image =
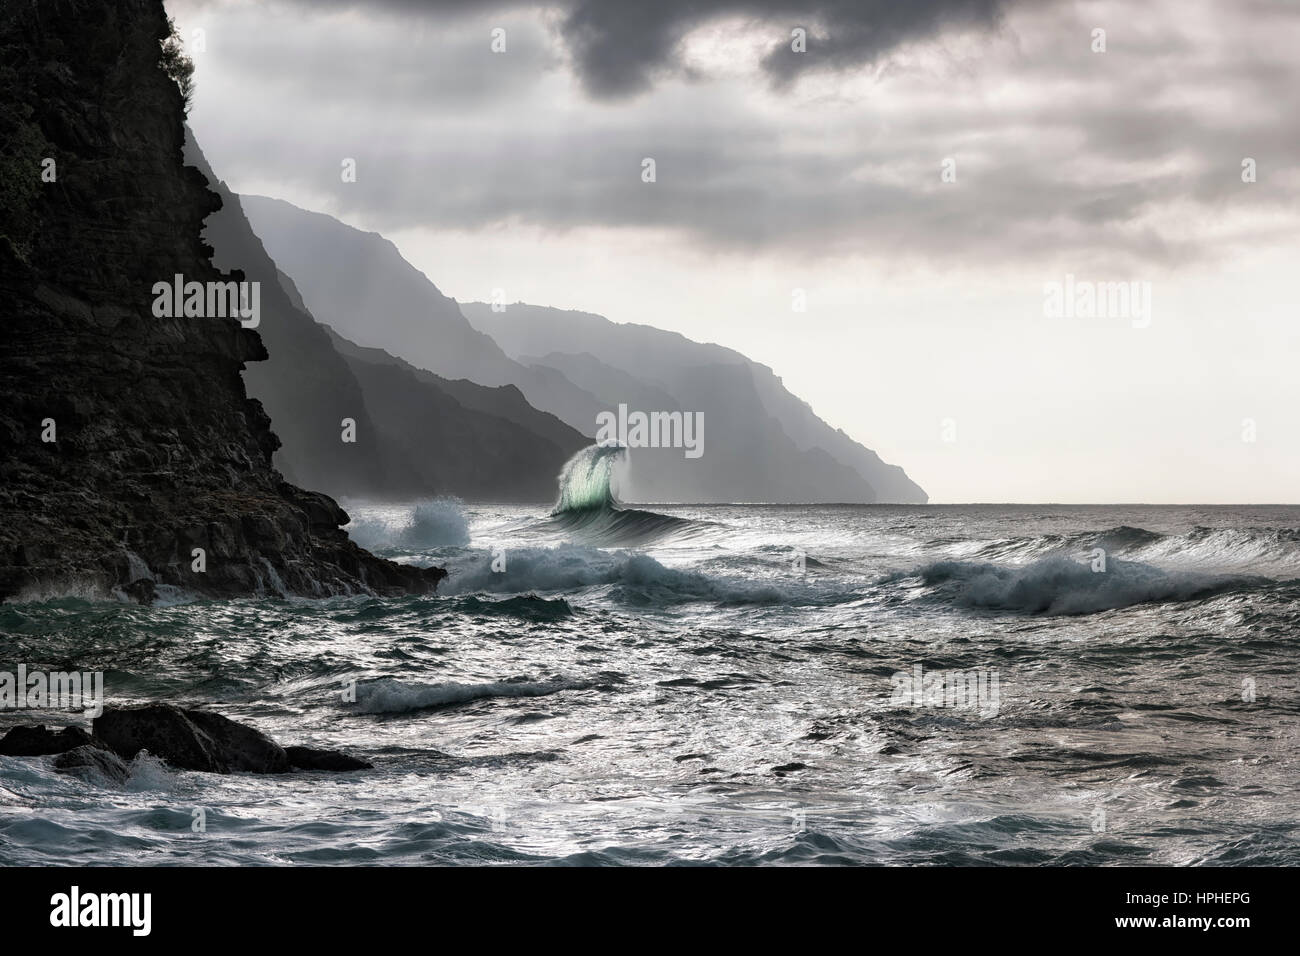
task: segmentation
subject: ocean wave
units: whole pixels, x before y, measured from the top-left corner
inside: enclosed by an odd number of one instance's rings
[[[984,543],[972,552],[972,556],[987,560],[1082,556],[1099,549],[1109,554],[1146,562],[1155,561],[1201,567],[1205,569],[1250,568],[1300,571],[1300,528],[1221,528],[1198,526],[1179,534],[1165,534],[1138,527],[1122,525],[1105,530],[1004,538]]]
[[[507,698],[547,696],[565,690],[581,690],[592,686],[587,682],[559,679],[544,681],[506,681],[486,683],[457,683],[453,682],[429,684],[403,682],[392,678],[382,678],[358,684],[356,689],[357,703],[347,706],[368,714],[403,713],[451,706],[489,698]]]
[[[626,448],[616,445],[592,445],[578,451],[564,465],[558,479],[558,498],[551,514],[558,515],[574,512],[616,509],[619,503],[614,490],[615,468],[627,461]]]
[[[918,576],[941,597],[959,605],[1053,615],[1085,614],[1146,603],[1177,602],[1202,599],[1237,590],[1271,584],[1271,580],[1257,576],[1212,574],[1188,571],[1169,571],[1138,562],[1115,559],[1107,561],[1104,571],[1093,571],[1090,565],[1052,556],[1021,566],[1005,566],[982,562],[948,561],[934,562],[906,576]]]
[[[593,445],[581,450],[566,462],[558,479],[559,490],[557,501],[545,525],[583,540],[608,546],[628,546],[647,543],[669,534],[698,530],[701,524],[687,519],[622,506],[614,490],[616,471],[627,464],[626,448],[614,445]]]
[[[974,554],[984,558],[1005,558],[1062,555],[1099,549],[1112,553],[1125,553],[1165,540],[1165,535],[1138,527],[1123,525],[1104,530],[1005,538],[990,542],[977,550]]]
[[[1185,534],[1169,536],[1145,546],[1136,553],[1145,558],[1172,562],[1222,567],[1251,567],[1276,569],[1280,571],[1300,572],[1300,528],[1254,528],[1244,529],[1197,526]]]
[[[771,582],[755,582],[707,575],[702,572],[669,568],[643,552],[611,551],[566,543],[550,548],[514,548],[498,553],[478,553],[448,564],[449,577],[439,588],[440,593],[448,596],[475,593],[515,593],[572,591],[597,586],[616,586],[623,589],[621,596],[643,603],[670,603],[696,601],[714,601],[724,603],[778,603],[799,599],[792,586],[780,586]]]
[[[679,536],[703,530],[702,523],[683,518],[644,510],[619,507],[563,512],[551,518],[547,523],[550,527],[581,540],[606,546],[632,546],[649,544],[669,536]]]
[[[524,594],[500,600],[486,600],[470,595],[459,600],[456,609],[464,613],[473,615],[513,617],[536,622],[550,622],[573,616],[573,610],[570,604],[562,598],[546,599],[534,594]]]
[[[355,517],[344,529],[359,545],[373,551],[396,548],[418,551],[441,547],[467,547],[470,541],[469,528],[462,501],[453,497],[440,497],[416,503],[405,513],[395,518],[371,515]]]

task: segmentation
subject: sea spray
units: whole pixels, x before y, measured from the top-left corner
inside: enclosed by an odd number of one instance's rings
[[[441,497],[418,502],[398,517],[356,516],[345,528],[350,537],[363,547],[372,550],[396,548],[411,550],[422,550],[443,547],[466,547],[470,542],[470,533],[462,502],[455,497]]]

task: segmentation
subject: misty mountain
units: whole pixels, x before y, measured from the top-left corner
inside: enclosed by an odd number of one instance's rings
[[[244,214],[240,200],[215,175],[192,137],[186,137],[186,160],[204,174],[224,204],[205,221],[204,239],[213,247],[213,263],[225,270],[241,269],[248,280],[260,282],[260,330],[270,358],[245,369],[247,391],[262,402],[282,443],[273,462],[294,481],[322,489],[335,497],[388,498],[451,494],[472,500],[547,501],[555,496],[555,478],[566,459],[587,441],[556,418],[533,410],[513,386],[494,388],[446,380],[400,361],[378,349],[362,350],[316,321],[291,278],[272,260]],[[348,417],[356,423],[354,443],[342,441],[342,421]]]
[[[336,496],[363,489],[378,491],[391,479],[403,483],[400,460],[391,460],[370,417],[358,382],[335,350],[326,331],[292,303],[278,280],[277,268],[243,214],[239,198],[218,179],[187,126],[184,155],[186,163],[199,169],[222,201],[222,207],[204,220],[203,239],[213,247],[212,263],[222,271],[241,270],[247,280],[260,283],[260,321],[257,327],[271,359],[245,368],[244,381],[249,394],[262,402],[282,443],[272,461],[292,481],[316,487]],[[357,424],[355,444],[341,441],[341,421],[351,417]]]
[[[485,303],[463,303],[461,312],[479,329],[491,335],[507,353],[525,362],[561,370],[575,383],[601,396],[607,404],[625,400],[633,408],[634,381],[672,395],[681,408],[704,412],[709,443],[742,426],[741,417],[769,423],[768,439],[778,446],[788,439],[796,452],[811,455],[816,462],[824,456],[851,469],[871,490],[869,497],[860,493],[845,497],[812,497],[784,499],[924,503],[928,496],[899,467],[883,462],[877,454],[821,420],[804,401],[789,392],[772,370],[727,347],[690,340],[683,335],[643,325],[615,323],[600,315],[515,303],[496,313]],[[701,368],[713,368],[720,382],[730,382],[754,402],[749,412],[729,401],[735,395],[702,387]],[[831,484],[813,487],[839,488],[825,462],[815,472]],[[733,373],[736,367],[747,369],[746,376]],[[614,372],[625,376],[617,386]],[[635,401],[655,401],[644,395]]]
[[[402,257],[394,244],[378,234],[363,232],[326,215],[304,210],[281,200],[249,195],[240,198],[254,229],[284,272],[293,277],[311,314],[349,340],[362,346],[379,348],[446,379],[466,379],[487,386],[515,385],[534,407],[553,414],[586,435],[593,435],[599,402],[550,368],[530,368],[513,360],[490,337],[474,328],[461,313],[458,305]]]
[[[644,326],[618,325],[600,316],[515,304],[498,313],[481,303],[460,307],[410,264],[387,239],[278,200],[245,195],[244,208],[270,252],[295,281],[310,312],[353,343],[383,350],[428,373],[490,385],[513,384],[534,407],[551,413],[585,435],[595,436],[598,414],[625,405],[631,410],[703,412],[705,456],[688,459],[681,449],[634,448],[627,497],[643,501],[696,501],[919,502],[927,497],[906,475],[845,435],[825,424],[768,369],[735,351]]]
[[[514,385],[491,387],[464,380],[447,380],[405,362],[380,349],[360,347],[327,328],[336,349],[362,387],[366,401],[390,447],[399,450],[405,464],[416,472],[416,489],[428,493],[453,493],[470,500],[539,502],[552,500],[556,493],[556,478],[564,462],[590,441],[554,416],[533,408]]]
[[[750,370],[742,364],[699,365],[680,370],[670,390],[637,378],[586,353],[579,355],[555,352],[541,358],[520,360],[555,368],[583,388],[598,396],[606,408],[617,410],[621,403],[631,410],[690,413],[703,410],[703,457],[689,460],[678,448],[635,448],[628,452],[632,466],[620,490],[626,499],[641,501],[869,501],[872,490],[856,472],[817,449],[800,450],[783,432],[779,422],[764,413]]]

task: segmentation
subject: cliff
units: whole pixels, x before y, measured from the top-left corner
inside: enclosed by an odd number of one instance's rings
[[[160,43],[169,32],[161,0],[0,0],[0,384],[0,599],[71,592],[101,594],[117,590],[147,601],[162,584],[214,596],[266,593],[425,592],[444,574],[393,564],[359,549],[339,528],[348,518],[330,498],[289,485],[270,463],[278,442],[261,404],[245,396],[243,365],[268,357],[260,336],[231,317],[155,318],[153,285],[181,273],[187,281],[216,282],[240,278],[219,273],[200,234],[205,218],[221,206],[199,171],[183,163],[183,95],[160,67]]]
[[[463,379],[449,380],[415,367],[382,350],[358,346],[330,331],[335,346],[360,384],[367,403],[395,456],[416,473],[422,493],[453,494],[466,499],[502,502],[549,503],[555,499],[557,478],[566,460],[591,441],[554,416],[533,408],[515,385],[488,387]],[[441,454],[438,449],[454,449],[455,455]]]

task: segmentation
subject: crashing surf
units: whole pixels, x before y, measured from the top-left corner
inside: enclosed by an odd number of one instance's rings
[[[683,518],[623,506],[614,490],[620,473],[628,464],[627,448],[621,445],[599,444],[582,449],[566,462],[558,478],[558,498],[551,512],[553,524],[592,543],[627,546],[649,542],[668,534],[684,532],[696,528],[699,524]]]

